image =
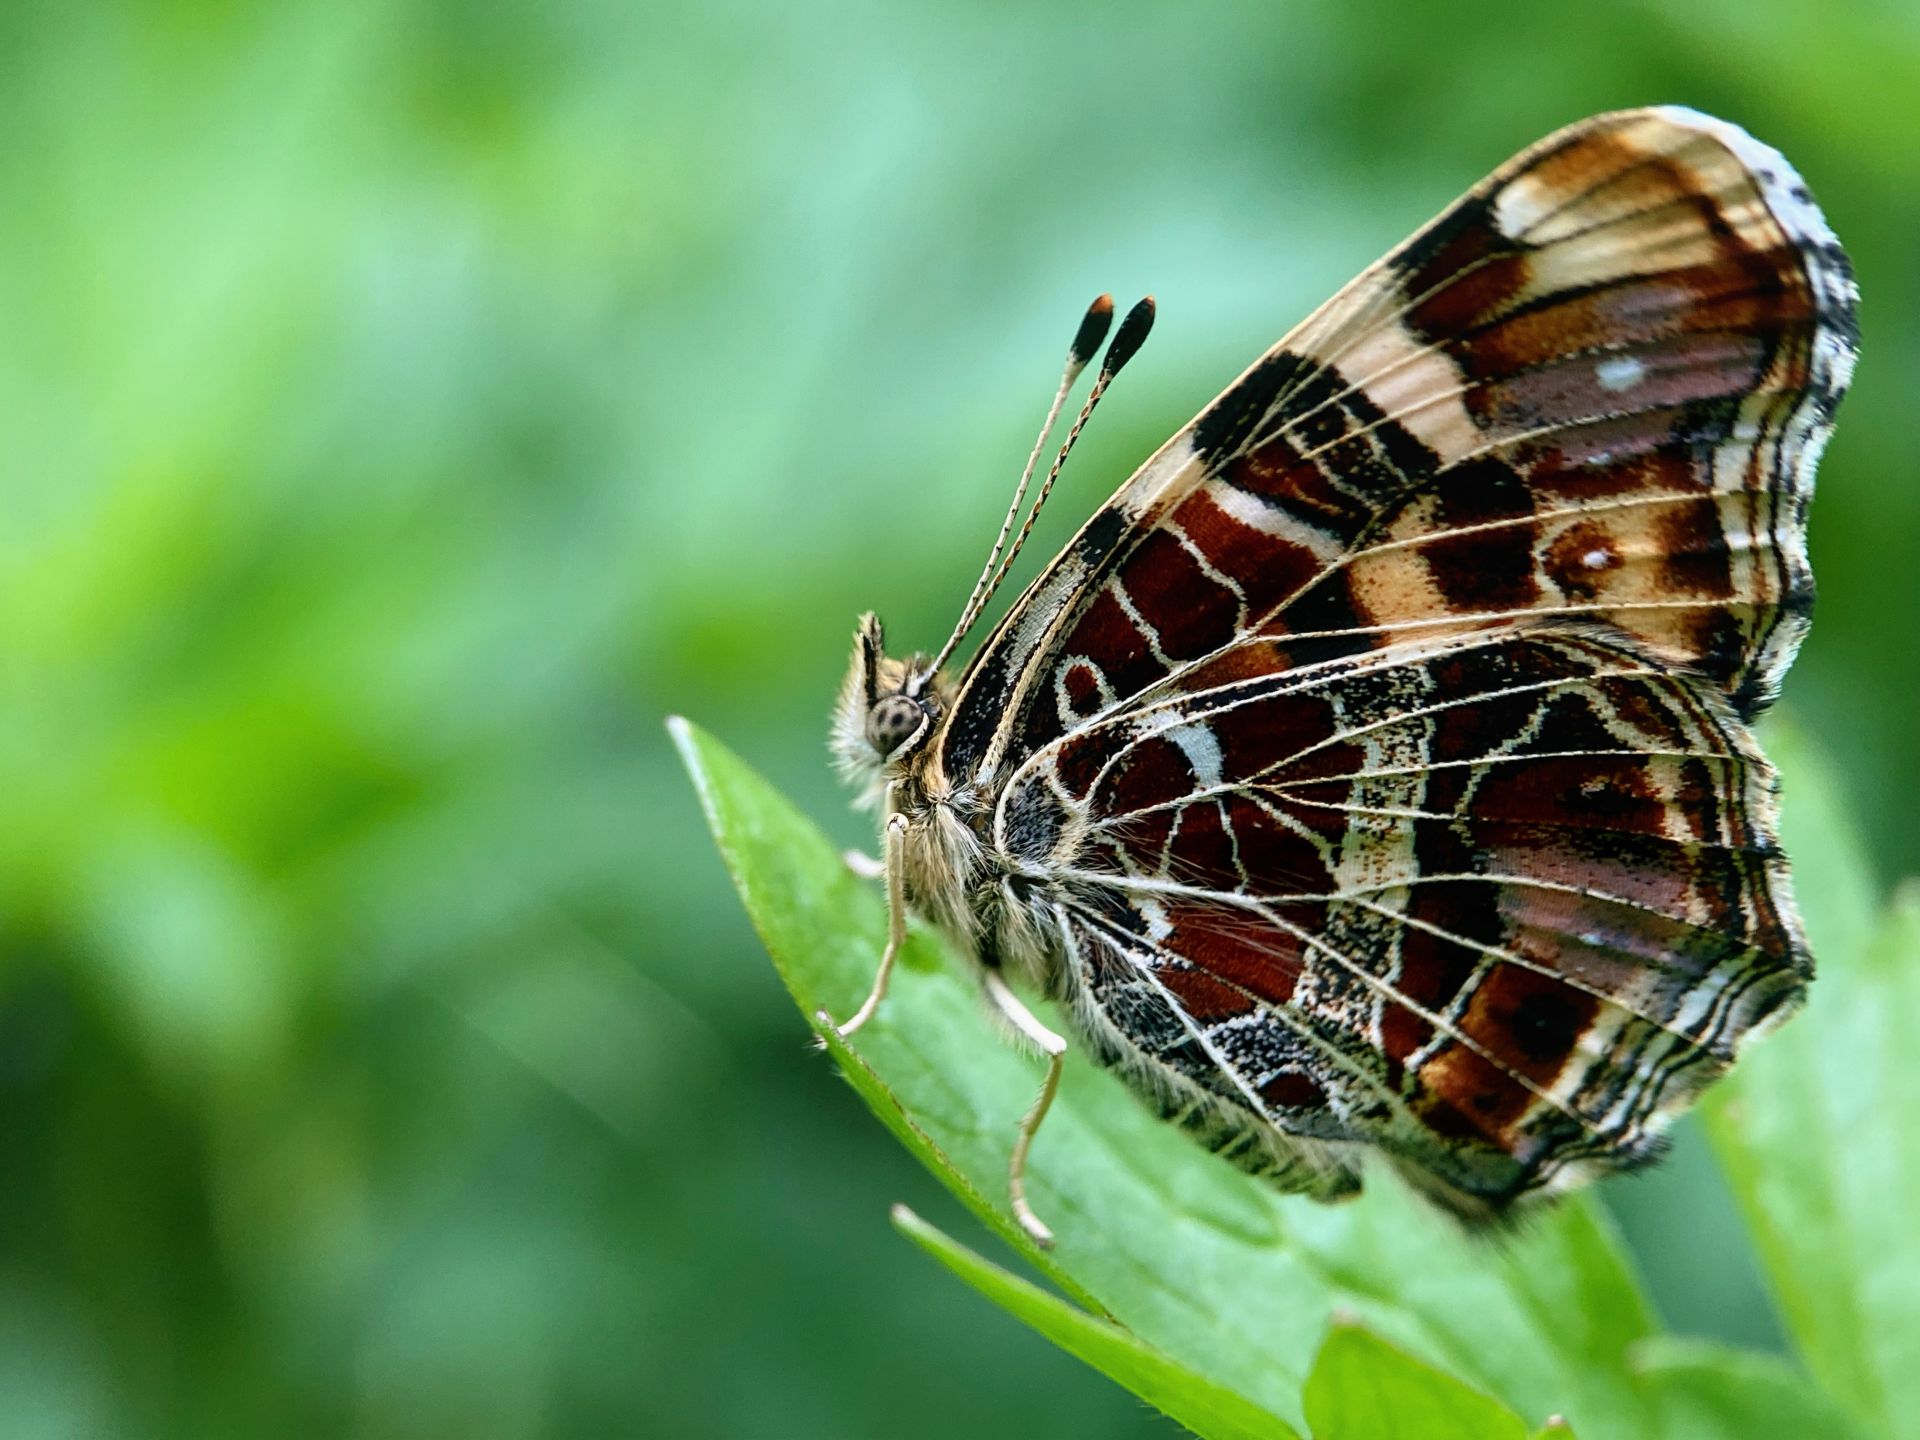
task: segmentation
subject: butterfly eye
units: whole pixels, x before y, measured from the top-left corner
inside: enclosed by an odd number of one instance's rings
[[[920,701],[898,693],[881,698],[869,711],[866,723],[866,737],[870,745],[885,759],[919,736],[931,718]]]

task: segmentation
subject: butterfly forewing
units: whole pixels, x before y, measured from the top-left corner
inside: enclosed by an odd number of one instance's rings
[[[1662,1122],[1729,1063],[1743,1034],[1792,1008],[1810,974],[1773,833],[1772,776],[1742,723],[1772,698],[1804,630],[1813,591],[1802,532],[1814,463],[1853,364],[1855,295],[1844,256],[1786,162],[1735,128],[1685,110],[1603,115],[1549,138],[1504,167],[1294,331],[1140,469],[1018,602],[971,664],[933,750],[944,781],[992,797],[992,848],[1058,960],[1050,979],[1096,1050],[1211,1146],[1287,1185],[1331,1196],[1356,1187],[1359,1148],[1376,1145],[1442,1199],[1477,1214],[1651,1154]]]
[[[1364,649],[1403,633],[1527,617],[1603,620],[1632,634],[1661,660],[1702,672],[1749,710],[1771,697],[1801,635],[1812,592],[1802,530],[1814,459],[1852,365],[1852,289],[1844,258],[1786,162],[1732,127],[1682,110],[1604,115],[1552,137],[1511,162],[1288,336],[1154,457],[1086,526],[982,649],[942,746],[950,773],[983,773],[1160,682],[1219,658],[1221,678]]]

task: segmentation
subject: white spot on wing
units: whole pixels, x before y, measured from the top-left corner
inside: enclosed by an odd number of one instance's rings
[[[1164,943],[1172,934],[1174,928],[1165,906],[1158,900],[1141,898],[1135,902],[1147,924],[1148,936],[1157,944]]]
[[[1524,172],[1513,177],[1497,189],[1493,196],[1492,216],[1496,228],[1503,237],[1511,241],[1523,240],[1530,229],[1542,219],[1552,213],[1562,197],[1531,174]]]
[[[1208,726],[1199,724],[1181,724],[1169,728],[1164,732],[1165,736],[1179,747],[1193,769],[1198,784],[1205,787],[1220,785],[1222,773],[1222,754],[1218,741]]]
[[[1225,483],[1209,485],[1208,494],[1217,506],[1234,520],[1246,527],[1302,547],[1323,561],[1330,561],[1342,553],[1343,547],[1336,538],[1317,528],[1294,519],[1283,511],[1236,487]]]
[[[1631,356],[1620,356],[1601,361],[1596,367],[1596,377],[1602,388],[1611,392],[1620,392],[1630,389],[1641,381],[1647,372],[1643,361]]]

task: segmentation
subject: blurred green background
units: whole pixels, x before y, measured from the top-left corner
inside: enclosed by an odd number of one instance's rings
[[[937,644],[971,581],[1082,305],[1097,291],[1158,294],[1161,326],[1090,433],[1036,542],[1041,552],[1287,325],[1508,153],[1562,122],[1618,105],[1677,99],[1741,121],[1794,159],[1857,257],[1866,352],[1812,515],[1822,608],[1788,701],[1837,753],[1889,880],[1916,869],[1920,418],[1910,382],[1920,354],[1920,12],[1874,3],[1533,6],[1044,3],[210,3],[8,6],[0,16],[0,1432],[8,1436],[1164,1435],[1173,1428],[939,1275],[885,1226],[887,1201],[952,1212],[815,1054],[727,888],[659,722],[684,710],[735,744],[850,844],[864,835],[825,771],[821,731],[857,610],[879,607],[899,644]],[[1688,1133],[1671,1168],[1609,1190],[1676,1326],[1755,1344],[1778,1343],[1710,1163]]]

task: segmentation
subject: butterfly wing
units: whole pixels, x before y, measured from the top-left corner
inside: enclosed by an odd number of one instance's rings
[[[1097,1053],[1155,1091],[1211,1144],[1295,1187],[1337,1191],[1357,1181],[1344,1145],[1375,1144],[1456,1209],[1479,1214],[1649,1157],[1665,1121],[1731,1062],[1741,1037],[1796,1003],[1811,973],[1774,836],[1773,776],[1728,704],[1613,635],[1507,629],[1411,640],[1379,651],[1131,706],[1042,748],[1013,775],[994,834],[1019,889],[1066,939],[1062,988]]]
[[[1736,128],[1686,110],[1597,116],[1524,152],[1308,319],[1146,463],[1015,605],[970,666],[937,743],[945,780],[989,796],[1015,929],[1031,920],[1063,958],[1052,977],[1094,1050],[1239,1163],[1324,1195],[1357,1187],[1356,1145],[1377,1145],[1449,1204],[1479,1214],[1650,1156],[1663,1123],[1730,1061],[1743,1034],[1791,1009],[1811,974],[1775,841],[1771,775],[1742,723],[1769,702],[1804,632],[1812,594],[1803,530],[1814,465],[1853,365],[1855,290],[1844,255],[1786,161]]]
[[[1703,676],[1749,717],[1770,700],[1804,632],[1813,591],[1803,532],[1814,467],[1854,363],[1856,293],[1845,255],[1785,159],[1733,126],[1690,111],[1666,108],[1598,116],[1548,138],[1507,164],[1291,333],[1148,461],[1090,521],[1008,614],[971,664],[939,742],[945,775],[992,786],[1001,767],[1161,683],[1206,684],[1392,643],[1407,633],[1507,622],[1605,621],[1657,658]]]

